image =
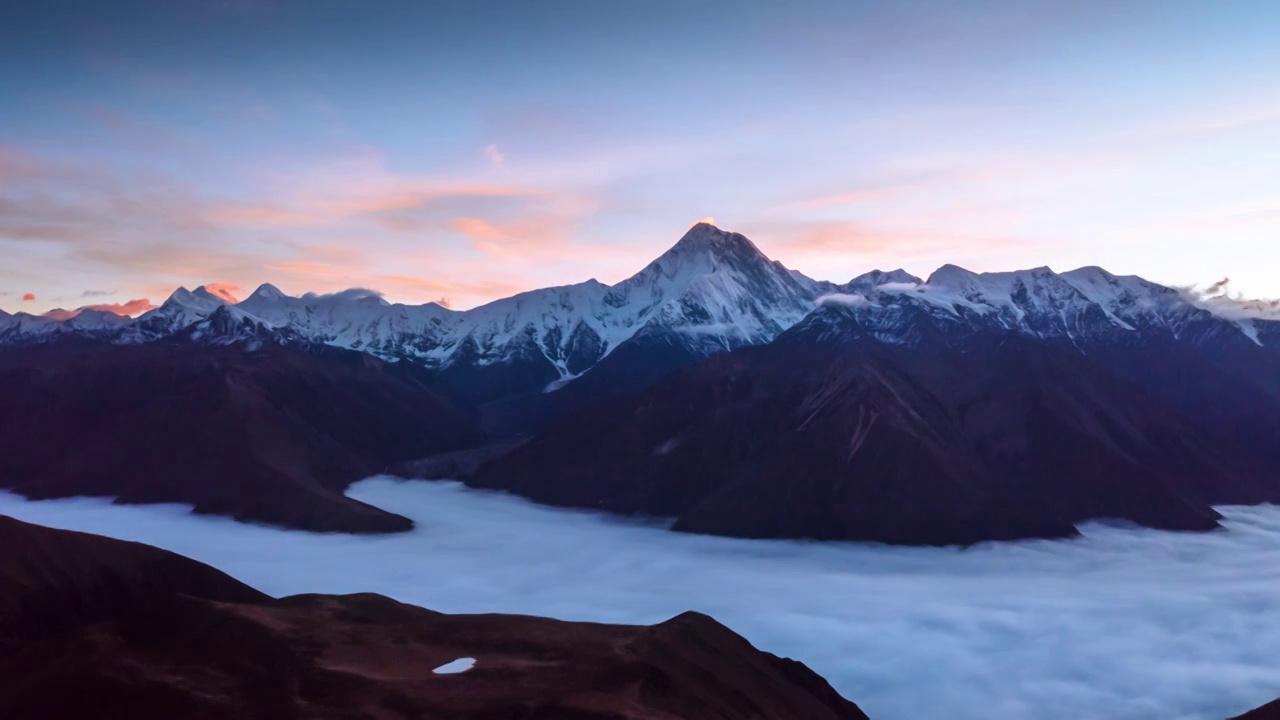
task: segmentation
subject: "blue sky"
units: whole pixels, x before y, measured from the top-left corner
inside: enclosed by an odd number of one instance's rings
[[[217,282],[247,290],[267,280],[292,293],[365,285],[403,302],[446,299],[463,308],[529,288],[587,280],[617,281],[659,254],[700,217],[747,234],[769,255],[818,278],[842,280],[875,267],[903,267],[922,276],[948,261],[976,270],[1095,265],[1172,284],[1207,284],[1230,276],[1232,291],[1255,297],[1280,297],[1280,45],[1280,5],[1272,2],[556,2],[467,3],[226,0],[216,3],[53,1],[0,8],[0,271],[0,308],[37,312],[89,302],[161,301],[174,286]]]

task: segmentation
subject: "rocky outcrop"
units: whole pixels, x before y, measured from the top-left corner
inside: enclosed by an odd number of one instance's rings
[[[900,342],[889,342],[855,310],[839,306],[822,308],[769,345],[738,350],[678,373],[645,391],[593,406],[484,467],[469,481],[476,486],[509,490],[546,503],[677,518],[676,530],[747,537],[801,537],[915,544],[965,544],[986,540],[1070,536],[1076,523],[1093,518],[1121,518],[1158,529],[1201,530],[1216,527],[1215,503],[1280,499],[1267,447],[1226,435],[1160,394],[1128,380],[1072,343],[1031,338],[1021,333],[978,330],[907,307],[902,310]]]

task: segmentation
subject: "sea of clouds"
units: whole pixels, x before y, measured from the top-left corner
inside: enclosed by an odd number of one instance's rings
[[[1226,530],[1204,534],[1182,534],[1094,524],[1077,540],[988,544],[970,548],[903,548],[853,544],[742,540],[692,536],[594,514],[541,507],[509,496],[472,490],[459,485],[374,478],[355,485],[349,495],[413,518],[419,526],[412,534],[366,537],[289,531],[191,515],[181,506],[120,507],[93,498],[34,502],[0,492],[0,513],[37,523],[146,542],[207,562],[271,594],[372,591],[444,612],[516,612],[579,620],[653,624],[690,608],[711,614],[765,649],[806,662],[877,720],[1032,718],[1040,720],[1225,718],[1280,696],[1280,507],[1224,508]]]

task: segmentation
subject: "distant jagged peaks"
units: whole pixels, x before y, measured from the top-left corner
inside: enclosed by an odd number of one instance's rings
[[[923,280],[900,268],[889,271],[882,271],[878,269],[865,273],[854,278],[841,288],[846,292],[853,292],[878,289],[882,286],[894,284],[903,285],[918,285],[923,284]]]
[[[66,325],[85,330],[103,330],[122,327],[129,324],[132,320],[131,318],[108,311],[89,308],[84,308],[77,311],[75,315],[66,321]]]
[[[205,301],[234,302],[222,294],[210,291],[207,286],[201,285],[194,290],[191,294],[195,297]]]
[[[202,285],[193,290],[189,290],[185,287],[181,286],[174,291],[158,310],[162,310],[166,307],[172,308],[195,309],[211,312],[219,306],[228,304],[226,300],[211,293]]]
[[[266,282],[238,304],[218,282],[191,290],[178,287],[163,305],[116,329],[122,342],[140,342],[172,334],[228,306],[237,328],[245,318],[268,330],[313,342],[365,351],[386,359],[407,359],[435,368],[462,361],[483,365],[530,361],[548,364],[530,377],[572,378],[634,337],[662,335],[709,353],[742,345],[769,342],[829,300],[860,316],[912,305],[931,313],[979,316],[1004,328],[1036,335],[1089,333],[1109,325],[1125,329],[1164,328],[1179,334],[1195,313],[1228,314],[1186,293],[1131,276],[1121,278],[1094,266],[1058,274],[1046,267],[1012,272],[978,273],[953,265],[943,265],[924,280],[900,269],[864,273],[843,284],[815,280],[770,259],[744,236],[702,221],[691,226],[673,246],[631,277],[609,287],[596,281],[530,291],[465,311],[455,311],[433,303],[418,305],[390,304],[375,291],[355,288],[335,293],[291,296]],[[80,328],[48,318],[34,319],[22,314],[0,317],[0,343],[30,342]],[[1232,316],[1233,327],[1260,342],[1251,320]],[[886,319],[877,323],[888,338],[892,328]],[[105,333],[115,327],[104,322],[92,332]]]

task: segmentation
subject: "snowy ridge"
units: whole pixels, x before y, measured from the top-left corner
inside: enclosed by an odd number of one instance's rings
[[[810,315],[815,307],[834,307],[885,342],[909,343],[915,321],[924,316],[978,328],[997,328],[1043,338],[1081,339],[1158,332],[1196,343],[1236,338],[1260,345],[1280,335],[1277,321],[1227,315],[1183,292],[1131,276],[1117,276],[1092,266],[1058,274],[1046,267],[1012,272],[975,273],[953,265],[942,266],[924,281],[902,270],[868,272],[844,284],[813,280],[766,257],[745,237],[701,222],[690,229],[676,244],[635,275],[610,287],[594,280],[522,293],[460,313],[433,303],[422,305],[390,304],[374,291],[357,289],[324,295],[289,296],[267,283],[235,305],[203,288],[176,290],[163,305],[133,320],[91,310],[64,322],[26,314],[0,314],[0,345],[39,342],[70,333],[132,343],[172,336],[191,328],[191,337],[207,342],[222,332],[235,341],[298,340],[364,351],[389,360],[407,360],[434,368],[546,359],[561,376],[555,387],[583,373],[622,344],[657,337],[684,344],[702,354],[769,342]]]
[[[1010,272],[976,273],[948,264],[938,269],[925,282],[904,274],[870,273],[819,299],[820,304],[843,309],[843,315],[856,317],[859,326],[885,342],[909,342],[911,328],[906,327],[922,314],[943,322],[964,325],[974,329],[1001,329],[1044,339],[1091,340],[1161,334],[1199,344],[1223,339],[1244,340],[1262,346],[1258,327],[1275,321],[1224,317],[1186,293],[1133,276],[1116,276],[1098,267],[1086,267],[1058,274],[1046,267]]]
[[[409,359],[431,367],[447,367],[456,363],[491,364],[532,352],[543,355],[566,379],[577,375],[645,328],[667,330],[691,337],[698,346],[721,350],[769,341],[813,310],[817,284],[768,259],[745,237],[704,224],[695,225],[675,246],[630,278],[610,287],[592,279],[580,284],[529,291],[460,313],[433,303],[417,306],[388,303],[372,291],[351,290],[329,295],[288,296],[268,283],[234,306],[200,287],[192,292],[180,287],[162,306],[140,317],[122,339],[136,343],[173,333],[226,307],[237,321],[248,319],[269,328],[286,329],[294,336],[314,342],[361,350],[389,359]]]

